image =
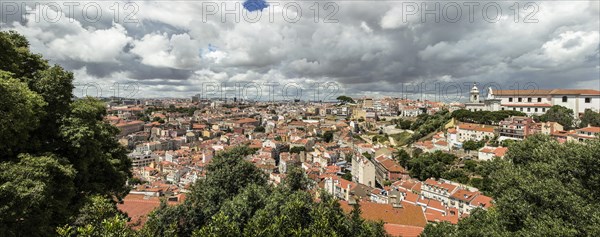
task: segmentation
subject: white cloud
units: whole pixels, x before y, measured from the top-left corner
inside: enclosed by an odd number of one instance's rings
[[[39,6],[33,11],[39,11],[44,8],[45,13],[54,16],[58,16],[56,22],[52,22],[45,20],[36,20],[33,14],[27,16],[27,24],[23,25],[19,23],[13,24],[14,28],[26,36],[31,41],[33,48],[38,49],[48,57],[57,60],[70,60],[86,62],[117,62],[117,58],[122,52],[124,48],[131,40],[127,35],[127,31],[122,25],[113,23],[111,27],[106,29],[84,28],[81,23],[76,19],[66,17],[63,12],[57,12],[52,8],[46,8]]]
[[[181,69],[191,69],[199,67],[200,57],[199,59],[200,49],[195,41],[191,39],[187,33],[172,35],[170,39],[169,39],[167,34],[162,34],[152,33],[146,35],[139,40],[134,40],[131,52],[142,58],[141,62],[146,65],[158,67],[163,67]]]
[[[512,80],[542,81],[545,87],[568,87],[572,84],[581,85],[598,78],[598,2],[538,2],[537,23],[524,23],[523,19],[531,10],[519,12],[519,23],[514,23],[514,12],[508,9],[513,3],[499,3],[503,9],[503,20],[494,24],[483,21],[480,10],[475,12],[475,22],[469,22],[464,8],[461,21],[454,23],[442,21],[421,23],[419,14],[408,16],[408,22],[403,22],[401,2],[336,2],[339,8],[334,17],[339,23],[322,23],[329,11],[321,11],[316,23],[311,7],[314,3],[301,2],[302,14],[301,20],[293,24],[282,19],[283,1],[279,6],[263,11],[260,21],[253,23],[244,21],[242,15],[239,23],[232,22],[233,16],[229,16],[227,22],[221,22],[222,6],[219,2],[220,11],[203,21],[202,2],[185,2],[145,1],[136,3],[140,9],[135,16],[140,24],[94,24],[76,19],[62,18],[59,22],[31,21],[23,25],[13,24],[13,28],[25,35],[31,41],[31,49],[72,70],[87,69],[75,76],[97,80],[111,80],[115,77],[121,77],[125,80],[137,80],[149,94],[186,96],[194,92],[202,81],[236,82],[254,80],[259,82],[276,81],[281,83],[296,82],[300,84],[328,81],[335,81],[345,86],[350,94],[397,94],[401,83],[418,81],[469,82],[494,82],[503,83]],[[103,5],[103,11],[110,21],[113,17],[109,9]],[[208,44],[216,45],[216,50],[205,50]],[[270,21],[269,13],[274,13],[274,21]]]
[[[386,12],[384,16],[381,19],[380,24],[383,29],[395,29],[407,26],[408,24],[408,20],[404,21],[402,18],[403,16],[403,12],[401,7],[393,7],[393,8]]]

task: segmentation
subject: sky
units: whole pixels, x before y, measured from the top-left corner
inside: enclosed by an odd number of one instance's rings
[[[42,54],[54,64],[58,64],[75,73],[76,95],[140,97],[188,97],[198,94],[208,97],[233,97],[262,100],[295,98],[321,100],[330,100],[340,95],[377,97],[386,96],[455,101],[467,100],[467,94],[475,81],[480,88],[515,89],[583,88],[600,90],[600,1],[471,1],[467,2],[433,1],[268,1],[259,0],[227,1],[73,1],[63,2],[41,1],[12,2],[3,0],[0,4],[2,30],[15,30],[28,38],[33,52]]]

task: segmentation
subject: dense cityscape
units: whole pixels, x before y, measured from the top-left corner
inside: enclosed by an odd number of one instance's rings
[[[308,178],[315,193],[326,192],[337,198],[344,209],[350,211],[350,206],[359,203],[364,219],[384,222],[385,231],[392,236],[420,235],[427,223],[446,222],[456,224],[477,208],[488,209],[494,205],[494,199],[486,193],[485,179],[479,169],[494,159],[502,159],[511,150],[509,145],[540,133],[560,143],[576,142],[580,143],[597,138],[600,133],[600,116],[595,111],[600,105],[600,91],[564,89],[529,91],[497,91],[489,93],[485,100],[479,101],[480,92],[475,83],[470,93],[469,101],[462,103],[449,103],[393,98],[352,98],[340,95],[338,102],[328,103],[293,102],[238,102],[234,100],[204,100],[196,96],[189,99],[162,99],[118,101],[107,103],[108,114],[104,120],[120,129],[119,142],[131,150],[128,156],[132,160],[134,187],[117,207],[131,216],[131,223],[143,224],[146,216],[164,198],[176,203],[184,199],[192,184],[206,176],[205,168],[217,153],[239,146],[248,146],[254,151],[243,158],[266,174],[270,184],[281,185],[291,168],[299,168]],[[429,170],[441,163],[444,167],[437,170]],[[498,104],[489,106],[491,100]]]

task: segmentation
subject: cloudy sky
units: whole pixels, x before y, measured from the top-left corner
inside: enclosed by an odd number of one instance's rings
[[[498,89],[537,88],[577,88],[600,89],[600,37],[599,1],[558,2],[554,1],[531,2],[499,1],[464,2],[434,1],[417,2],[401,1],[297,1],[269,2],[264,6],[260,0],[234,1],[116,1],[104,0],[75,2],[2,2],[2,30],[15,29],[30,40],[32,50],[74,72],[79,87],[75,95],[81,95],[86,84],[89,93],[94,94],[92,85],[100,87],[102,96],[117,95],[143,97],[187,97],[200,93],[216,95],[215,85],[221,85],[221,95],[243,97],[260,90],[260,99],[278,99],[301,95],[305,98],[329,99],[341,94],[356,96],[411,96],[424,94],[441,96],[445,100],[460,100],[457,94],[466,93],[473,82]]]

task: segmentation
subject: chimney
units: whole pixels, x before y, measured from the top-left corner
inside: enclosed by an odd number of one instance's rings
[[[392,204],[393,208],[403,208],[402,204],[401,203],[400,198],[396,198],[394,203]]]

